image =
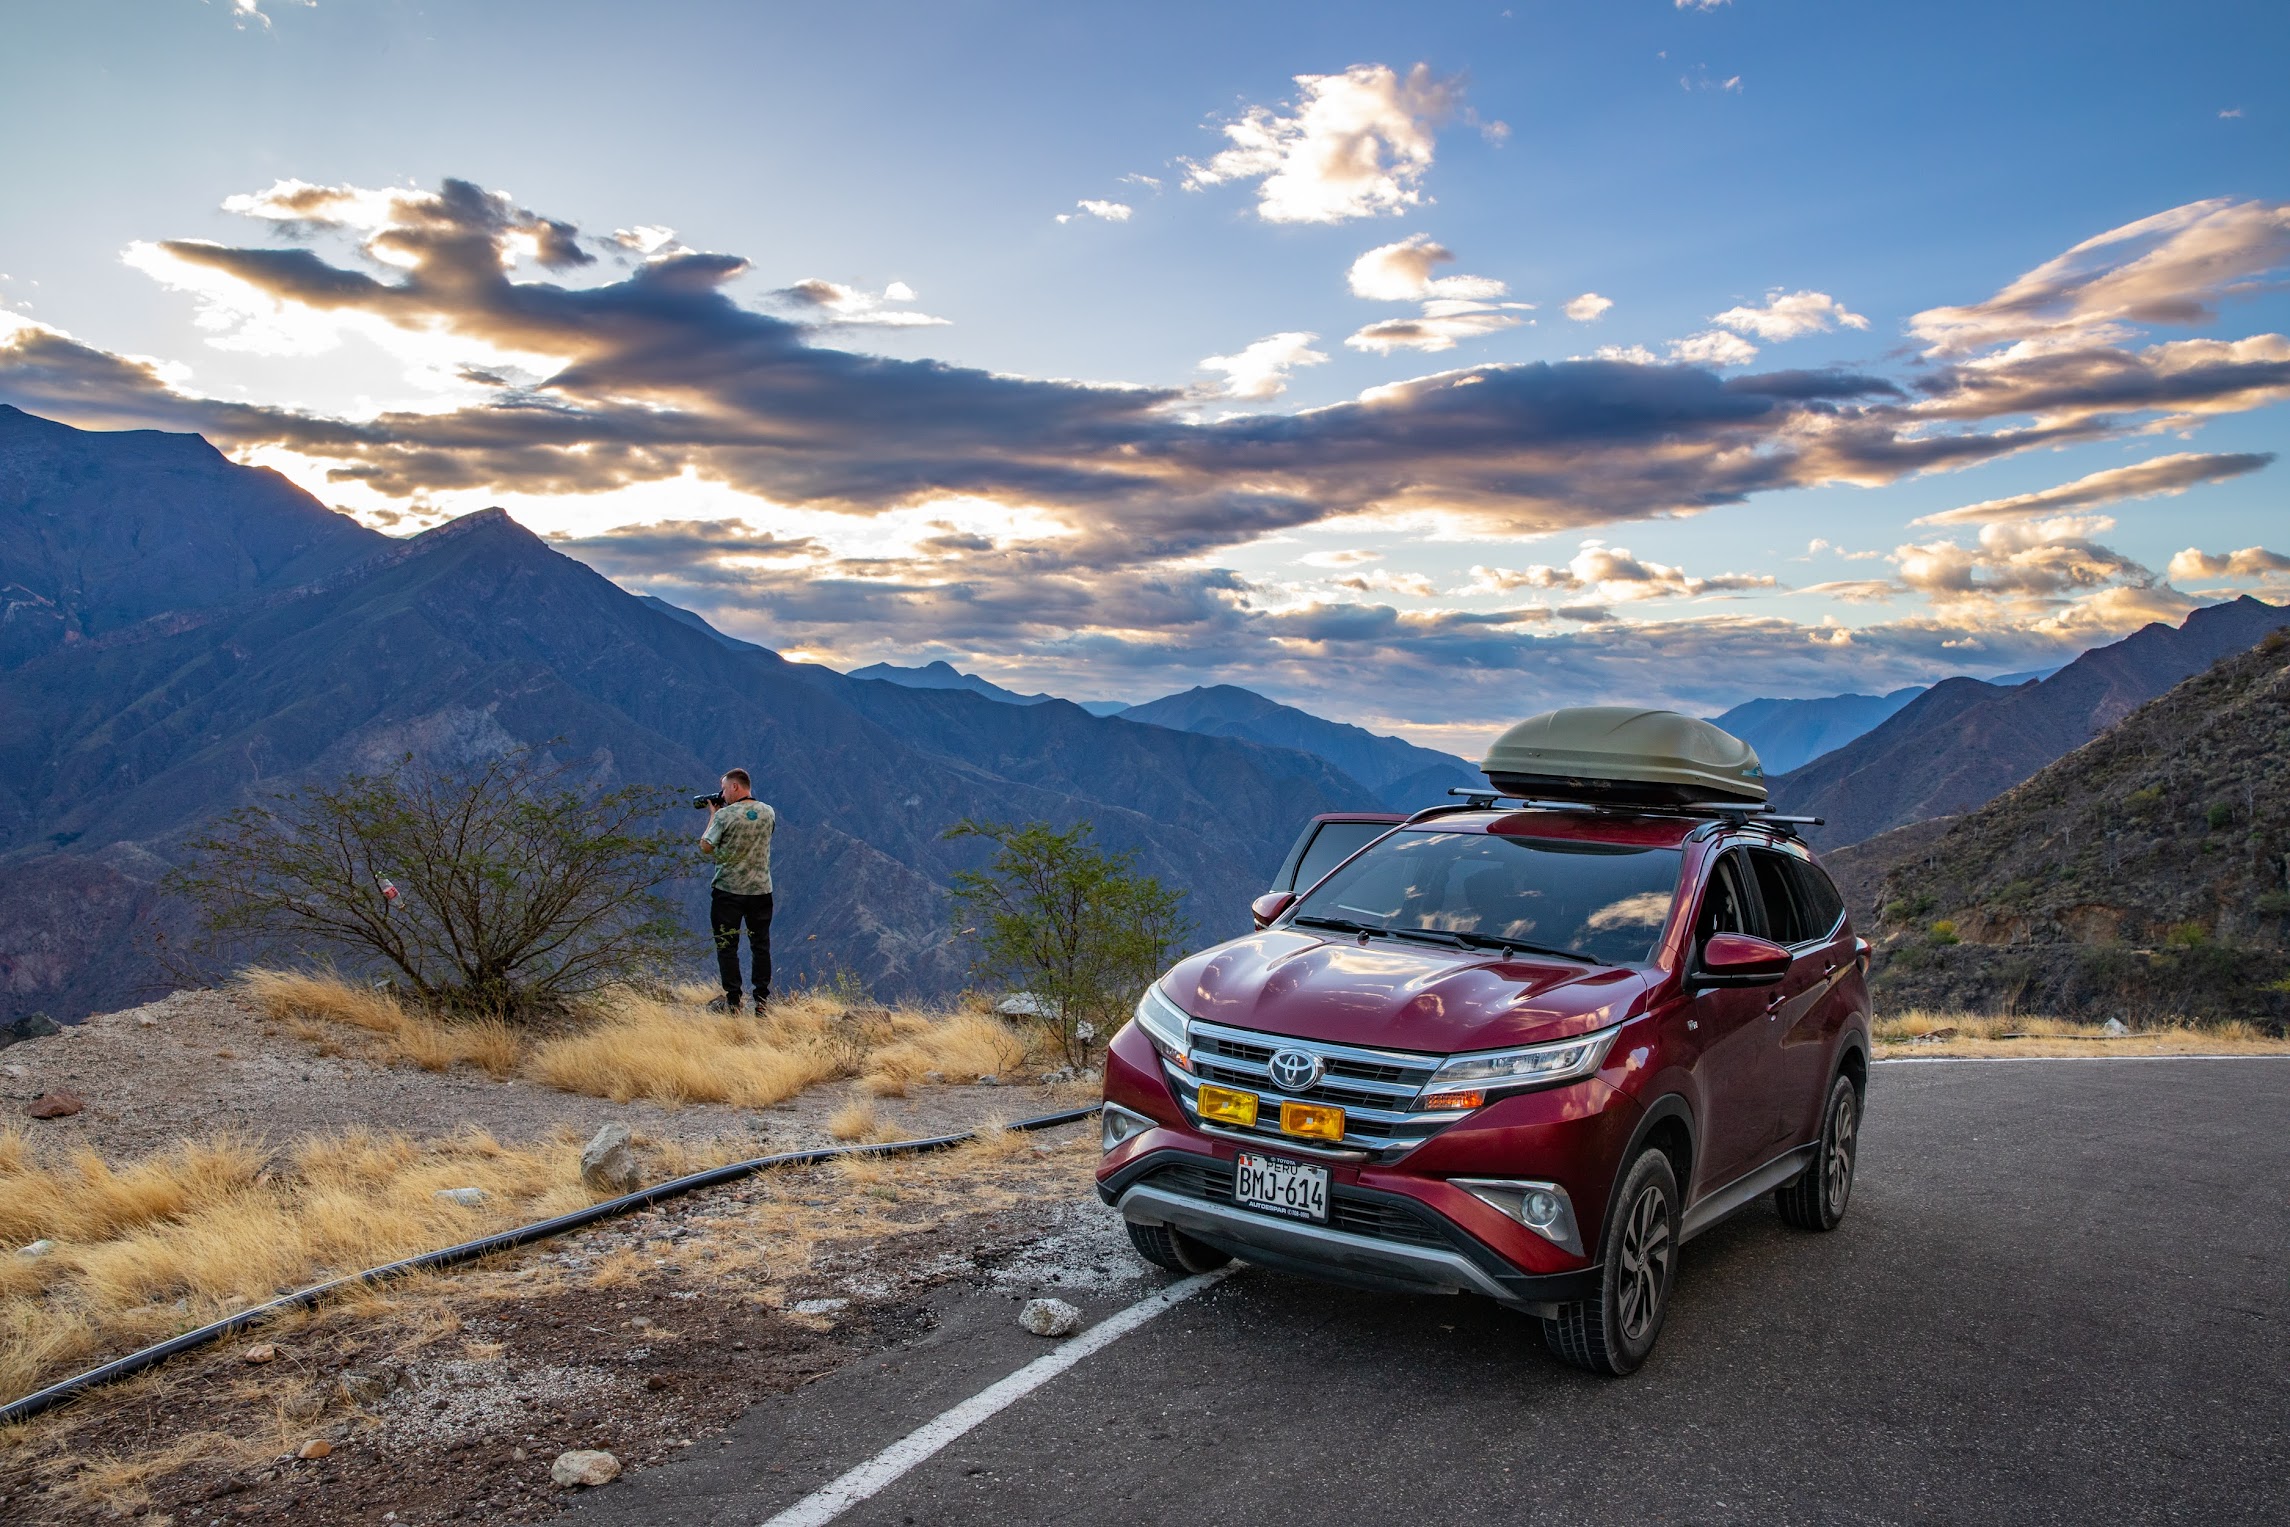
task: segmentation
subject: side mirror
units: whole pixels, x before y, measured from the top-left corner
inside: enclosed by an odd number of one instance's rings
[[[1787,974],[1793,960],[1784,947],[1760,937],[1735,933],[1721,933],[1710,936],[1705,942],[1694,972],[1694,984],[1709,987],[1749,987],[1776,983]]]
[[[1274,891],[1255,898],[1251,905],[1251,912],[1255,927],[1260,930],[1265,928],[1293,905],[1298,899],[1292,892]]]

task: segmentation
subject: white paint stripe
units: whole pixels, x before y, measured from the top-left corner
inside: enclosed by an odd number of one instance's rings
[[[1956,1056],[1888,1057],[1872,1061],[1873,1065],[1973,1064],[2028,1064],[2058,1062],[2093,1063],[2188,1061],[2243,1061],[2290,1060],[2290,1054],[2260,1052],[2244,1054],[2212,1054],[2084,1055],[2047,1056]]]
[[[876,1455],[767,1521],[763,1527],[821,1527],[876,1493],[972,1429],[1069,1368],[1227,1276],[1231,1268],[1186,1278],[1120,1311],[930,1421]]]

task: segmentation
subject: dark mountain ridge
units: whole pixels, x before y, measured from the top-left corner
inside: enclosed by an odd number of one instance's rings
[[[1807,699],[1755,699],[1736,706],[1711,719],[1715,725],[1753,746],[1768,777],[1788,772],[1854,740],[1899,711],[1923,692],[1923,686],[1910,686],[1881,696],[1849,694]]]
[[[490,510],[401,542],[358,532],[359,555],[298,586],[244,585],[227,557],[198,562],[185,584],[189,615],[156,612],[92,641],[55,644],[0,677],[0,927],[0,1016],[41,1009],[70,1018],[165,985],[146,938],[187,924],[155,884],[196,825],[271,788],[419,753],[463,757],[544,744],[597,780],[701,788],[738,761],[783,813],[774,871],[784,894],[777,941],[794,976],[852,969],[886,994],[941,994],[962,983],[967,955],[949,937],[944,888],[979,852],[940,835],[962,816],[1096,822],[1101,838],[1192,895],[1189,911],[1211,935],[1236,930],[1306,814],[1373,805],[1364,789],[1314,756],[1101,719],[1063,702],[1013,708],[970,694],[864,683],[741,645],[656,609]]]
[[[2290,926],[2290,632],[2278,631],[2134,711],[2098,737],[1919,843],[1903,839],[1878,893],[1887,982],[1918,1001],[2056,1011],[2109,1006],[2166,1014],[2249,1018],[2281,1015]]]
[[[1239,738],[1268,747],[1293,749],[1314,754],[1376,793],[1390,810],[1412,810],[1440,802],[1451,785],[1485,787],[1485,778],[1475,765],[1455,756],[1316,716],[1234,685],[1201,686],[1118,712],[1120,720],[1213,736]]]
[[[2135,708],[2229,655],[2246,650],[2271,631],[2290,623],[2290,611],[2247,597],[2196,610],[2179,627],[2153,623],[2118,642],[2086,652],[2047,679],[2006,689],[1967,678],[1945,679],[1860,738],[1770,783],[1776,809],[1824,817],[1827,824],[1810,835],[1826,848],[1854,843],[1913,822],[1972,810],[2087,742]]]

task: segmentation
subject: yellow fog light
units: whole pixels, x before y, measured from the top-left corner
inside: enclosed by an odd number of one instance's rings
[[[1341,1142],[1345,1132],[1345,1115],[1343,1109],[1331,1106],[1296,1102],[1282,1102],[1280,1121],[1283,1133]]]
[[[1203,1084],[1198,1091],[1197,1104],[1200,1117],[1243,1127],[1254,1127],[1258,1116],[1259,1100],[1255,1094],[1211,1084]]]

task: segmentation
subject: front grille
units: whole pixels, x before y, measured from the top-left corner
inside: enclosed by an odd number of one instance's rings
[[[1329,1227],[1354,1234],[1415,1245],[1438,1247],[1451,1244],[1448,1238],[1428,1216],[1382,1199],[1367,1198],[1331,1184]],[[1233,1166],[1223,1163],[1183,1163],[1161,1166],[1144,1179],[1150,1185],[1181,1196],[1226,1205],[1234,1204]]]
[[[1413,1103],[1443,1057],[1367,1049],[1271,1035],[1194,1020],[1190,1026],[1190,1074],[1176,1067],[1163,1068],[1197,1124],[1195,1097],[1202,1081],[1254,1092],[1262,1101],[1261,1117],[1273,1125],[1249,1130],[1215,1126],[1233,1134],[1296,1147],[1298,1143],[1277,1130],[1279,1103],[1290,1100],[1342,1107],[1346,1114],[1345,1147],[1375,1153],[1397,1153],[1413,1147],[1453,1120],[1453,1114],[1426,1115],[1413,1112]],[[1319,1056],[1325,1066],[1321,1080],[1309,1089],[1283,1092],[1272,1083],[1269,1061],[1281,1049],[1296,1049]]]

